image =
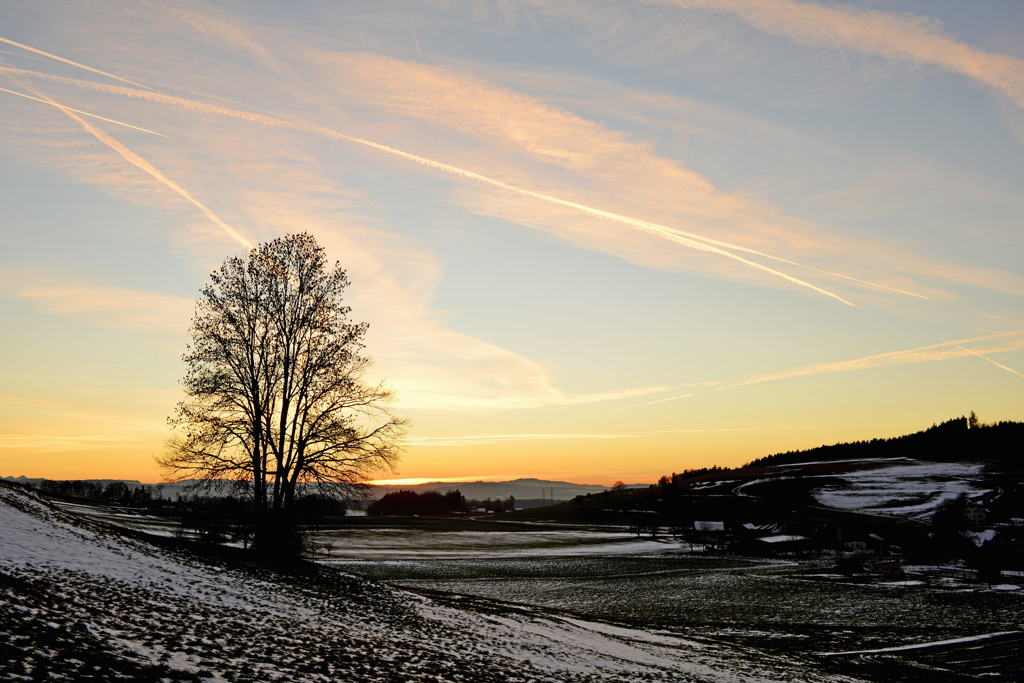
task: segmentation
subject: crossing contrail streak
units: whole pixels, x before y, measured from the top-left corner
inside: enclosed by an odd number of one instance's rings
[[[726,249],[734,249],[809,269],[801,264],[736,245],[677,230],[663,225],[614,213],[509,184],[481,174],[420,156],[382,144],[328,129],[312,123],[285,119],[220,107],[156,92],[143,92],[120,87],[0,67],[0,70],[38,76],[75,85],[146,100],[171,104],[195,111],[218,114],[275,127],[285,127],[343,140],[393,155],[427,167],[514,193],[576,210],[591,216],[624,224],[638,230],[696,250],[724,257],[827,296],[856,309],[854,304],[831,292],[807,282],[733,253]],[[810,267],[815,271],[906,294],[909,293],[850,277]]]
[[[963,347],[958,344],[953,344],[957,347],[969,353],[977,356],[1011,373],[1024,378],[1024,374],[1023,374],[997,362],[980,353],[967,348]]]
[[[147,161],[136,154],[119,142],[93,126],[73,112],[62,108],[68,116],[80,123],[86,130],[99,140],[122,156],[125,160],[139,168],[198,208],[213,222],[220,227],[232,238],[248,249],[252,249],[252,244],[233,228],[208,208],[193,197],[189,192],[167,177]],[[46,100],[45,95],[32,91]]]
[[[859,283],[870,287],[883,289],[902,294],[928,300],[928,297],[918,294],[880,284],[817,268],[745,247],[691,234],[672,228],[672,230],[681,234],[699,238],[706,242],[756,255],[809,270]]]
[[[39,102],[51,105],[64,110],[74,112],[130,128],[162,137],[168,137],[168,136],[146,129],[79,110],[65,106],[51,100],[47,100],[29,96],[18,92],[0,88],[1,91],[22,97]]]
[[[375,149],[442,171],[525,196],[574,209],[592,216],[625,224],[647,233],[655,235],[697,250],[726,257],[825,295],[853,307],[858,307],[833,293],[786,274],[719,248],[677,234],[669,227],[617,214],[512,185],[474,172],[422,157],[378,143],[340,133],[311,124],[304,124],[324,135],[345,140]]]
[[[0,42],[6,43],[52,59],[78,67],[98,74],[151,91],[159,93],[158,90],[100,70],[66,59],[14,41],[0,37]]]

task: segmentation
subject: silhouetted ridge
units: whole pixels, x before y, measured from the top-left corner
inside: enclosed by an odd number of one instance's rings
[[[992,462],[1015,469],[1020,468],[1024,458],[1024,422],[1006,421],[983,425],[972,410],[970,417],[963,416],[946,421],[922,431],[892,438],[827,445],[807,450],[774,454],[747,463],[744,467],[793,464],[806,462],[898,457],[907,457],[932,461],[947,462],[966,460]]]

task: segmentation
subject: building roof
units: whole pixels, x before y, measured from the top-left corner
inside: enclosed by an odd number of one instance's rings
[[[808,540],[808,537],[797,535],[775,535],[758,538],[757,540],[763,542],[772,544],[779,543],[792,542],[804,540]]]

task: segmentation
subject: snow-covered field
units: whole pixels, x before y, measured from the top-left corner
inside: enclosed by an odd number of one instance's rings
[[[273,570],[237,561],[217,560],[130,537],[54,508],[31,494],[0,484],[0,674],[9,679],[101,680],[328,681],[838,681],[855,679],[819,671],[811,660],[672,633],[623,627],[530,608],[513,609],[494,604],[490,610],[466,610],[310,563],[288,569]]]
[[[845,472],[839,475],[846,484],[840,485],[830,484],[814,490],[813,494],[820,505],[837,509],[900,517],[922,517],[932,514],[944,501],[953,499],[962,494],[972,497],[984,494],[992,490],[984,483],[983,464],[970,462],[942,463],[900,459],[896,460],[880,460],[857,471]]]
[[[338,561],[335,567],[430,595],[453,605],[495,602],[649,630],[656,629],[685,637],[796,652],[842,651],[899,646],[1018,628],[1024,619],[1024,595],[1004,595],[997,587],[935,575],[912,576],[880,574],[849,582],[834,571],[834,560],[792,561],[724,556],[663,554],[607,557],[584,556],[449,560]]]
[[[148,534],[168,537],[173,536],[177,527],[175,521],[156,515],[148,514],[146,510],[128,508],[97,503],[89,505],[56,500],[53,504],[58,508],[77,516],[83,516],[101,521],[115,524],[119,526],[144,532]]]
[[[391,527],[350,528],[319,532],[316,537],[319,542],[330,544],[330,557],[340,559],[384,560],[429,558],[475,558],[589,555],[614,555],[686,550],[686,544],[669,539],[640,539],[622,532],[597,531],[584,528],[544,531],[435,531],[395,526]]]

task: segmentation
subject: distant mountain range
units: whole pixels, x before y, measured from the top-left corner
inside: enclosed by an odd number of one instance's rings
[[[532,478],[522,478],[509,481],[493,482],[484,481],[466,482],[430,482],[414,485],[381,485],[373,487],[374,497],[379,497],[394,491],[411,490],[420,493],[428,491],[437,491],[441,493],[457,489],[466,499],[505,499],[512,495],[518,500],[544,499],[558,501],[571,499],[578,495],[585,495],[589,493],[599,493],[610,489],[606,486],[579,484],[568,482],[543,480]],[[647,488],[650,484],[629,484],[626,488]]]
[[[372,486],[371,497],[378,498],[393,491],[410,490],[418,492],[437,491],[442,493],[457,489],[468,499],[507,499],[510,495],[521,501],[536,500],[557,501],[568,500],[578,495],[603,492],[610,487],[528,478],[523,478],[510,481],[496,482],[479,481],[473,482],[431,482],[414,485],[388,485]],[[135,480],[89,479],[83,480],[105,485],[112,482],[122,482],[131,488],[144,487],[154,491],[159,486],[163,498],[176,499],[179,494],[185,495],[191,482],[187,481],[168,484],[144,484]],[[45,479],[7,476],[4,481],[38,486]],[[647,488],[649,484],[629,484],[626,488]]]

